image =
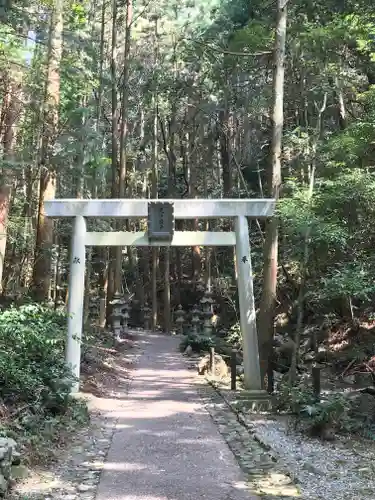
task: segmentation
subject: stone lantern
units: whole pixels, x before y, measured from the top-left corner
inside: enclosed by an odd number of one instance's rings
[[[125,304],[125,301],[121,294],[115,293],[113,298],[110,302],[112,309],[111,320],[113,331],[115,338],[120,339],[121,335],[121,321],[123,316],[122,311]]]
[[[131,302],[134,295],[135,294],[131,294],[127,293],[124,297],[124,302],[123,306],[121,310],[122,315],[121,322],[122,327],[122,331],[124,334],[128,331],[129,327],[129,325],[128,327],[131,311]]]
[[[199,325],[201,321],[200,316],[200,312],[197,306],[194,306],[194,307],[191,314],[192,314],[191,322],[192,328],[192,333],[196,335],[198,334],[198,325]]]
[[[182,305],[180,304],[177,309],[176,314],[175,312],[176,318],[177,329],[180,335],[184,333],[183,326],[184,328],[185,317],[185,313],[182,308]]]
[[[151,309],[146,303],[143,308],[144,330],[145,328],[146,332],[148,330],[150,330],[151,310]]]
[[[212,308],[213,301],[212,297],[212,293],[210,290],[206,289],[205,293],[200,302],[202,304],[203,316],[203,331],[205,335],[211,336],[213,328],[211,321],[212,317],[213,317]]]

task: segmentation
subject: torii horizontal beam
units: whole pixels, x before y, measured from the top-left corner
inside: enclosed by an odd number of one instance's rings
[[[148,205],[152,202],[169,202],[174,204],[174,218],[179,219],[193,219],[197,218],[208,219],[226,217],[247,216],[253,218],[271,218],[275,209],[275,200],[271,199],[177,199],[170,200],[166,199],[153,200],[149,199],[55,199],[45,201],[45,214],[50,217],[73,217],[77,216],[92,217],[108,217],[141,218],[148,216]]]
[[[236,246],[236,237],[234,232],[217,232],[195,231],[176,231],[171,241],[150,241],[147,232],[87,232],[85,238],[85,246],[172,246],[177,247],[200,246]]]

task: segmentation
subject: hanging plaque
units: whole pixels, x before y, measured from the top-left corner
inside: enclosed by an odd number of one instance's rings
[[[173,237],[175,225],[174,218],[174,205],[170,202],[150,202],[148,205],[148,236],[151,241],[171,241]]]

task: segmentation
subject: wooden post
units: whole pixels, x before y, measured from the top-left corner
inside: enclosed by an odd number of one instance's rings
[[[235,391],[236,389],[236,381],[237,375],[236,371],[237,365],[237,351],[236,349],[232,349],[231,354],[231,390]]]
[[[73,375],[78,379],[72,387],[72,393],[79,391],[80,364],[81,358],[81,346],[84,299],[85,275],[85,247],[86,225],[85,220],[83,216],[76,216],[74,222],[72,240],[69,282],[68,315],[68,331],[66,355],[66,363],[71,366]]]
[[[320,367],[316,366],[312,366],[312,378],[313,390],[314,394],[318,400],[320,399],[321,389],[321,379],[320,374],[321,376],[321,371]]]
[[[210,350],[210,370],[212,375],[214,376],[215,374],[215,351],[214,347],[211,347]]]

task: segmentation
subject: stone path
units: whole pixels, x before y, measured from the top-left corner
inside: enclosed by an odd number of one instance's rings
[[[181,355],[177,351],[179,338],[146,333],[140,336],[138,343],[144,349],[135,372],[128,396],[111,416],[117,418],[116,430],[102,472],[96,500],[195,500],[199,499],[218,500],[257,500],[246,489],[245,478],[232,453],[212,420],[196,390],[195,374],[188,370]]]

